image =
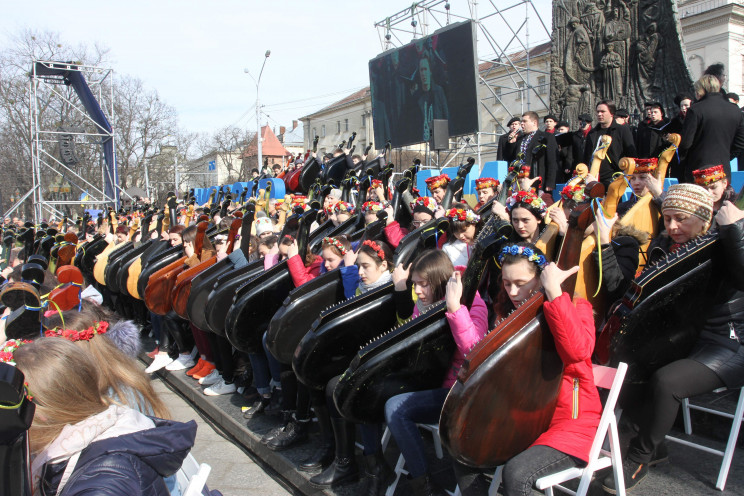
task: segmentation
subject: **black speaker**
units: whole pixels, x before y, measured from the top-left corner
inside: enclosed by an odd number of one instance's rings
[[[434,119],[432,122],[432,130],[430,144],[430,148],[433,150],[445,150],[449,149],[449,138],[448,119]]]

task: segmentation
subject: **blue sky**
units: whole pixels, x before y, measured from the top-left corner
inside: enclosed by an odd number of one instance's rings
[[[57,32],[65,44],[96,43],[109,48],[110,65],[116,72],[138,77],[149,87],[158,91],[162,100],[176,108],[181,126],[191,131],[207,132],[231,124],[254,130],[256,89],[253,80],[243,71],[247,67],[256,78],[267,49],[271,50],[261,82],[261,100],[269,117],[263,120],[273,126],[291,125],[291,121],[321,108],[369,84],[367,62],[383,50],[374,23],[411,6],[410,0],[349,0],[345,2],[326,0],[247,1],[227,0],[199,1],[133,0],[110,2],[83,0],[28,0],[24,2],[8,2],[0,19],[0,44],[4,47],[23,29]],[[537,0],[541,15],[546,24],[550,22],[550,0]],[[532,27],[532,43],[546,40],[546,34]],[[451,0],[453,12],[466,8],[465,0]],[[505,36],[506,28],[492,28]]]

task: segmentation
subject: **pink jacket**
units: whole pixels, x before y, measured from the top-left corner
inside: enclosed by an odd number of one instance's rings
[[[407,229],[401,227],[397,221],[393,221],[388,225],[384,228],[384,232],[389,244],[391,245],[393,249],[397,248],[400,242],[409,232]]]
[[[457,375],[464,361],[465,356],[475,344],[479,342],[485,335],[488,329],[488,313],[486,305],[477,293],[469,312],[466,306],[462,306],[454,313],[446,312],[446,316],[457,347],[453,355],[451,366],[441,387],[449,389],[455,383]],[[416,318],[420,313],[416,306],[411,317]]]
[[[534,444],[548,446],[567,454],[586,461],[601,415],[602,407],[594,380],[591,358],[595,343],[595,328],[591,303],[577,297],[573,303],[567,292],[563,294],[551,302],[546,301],[543,306],[544,314],[554,338],[557,351],[564,364],[564,372],[556,408],[548,430],[537,439]]]

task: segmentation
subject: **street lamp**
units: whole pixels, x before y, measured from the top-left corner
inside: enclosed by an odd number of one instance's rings
[[[257,80],[252,76],[246,67],[243,71],[248,74],[254,81],[256,85],[256,107],[257,129],[257,150],[258,170],[260,171],[262,167],[262,148],[261,125],[260,121],[261,119],[261,109],[259,99],[259,87],[261,78],[266,62],[272,52],[268,49],[265,53],[265,57]]]

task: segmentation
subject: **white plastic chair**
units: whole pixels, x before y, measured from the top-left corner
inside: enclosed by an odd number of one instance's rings
[[[621,362],[616,369],[597,365],[593,367],[595,385],[599,388],[610,390],[589,454],[587,466],[583,468],[574,467],[554,474],[542,477],[536,481],[537,489],[544,490],[546,495],[553,496],[553,487],[557,488],[569,494],[581,496],[586,494],[593,475],[596,471],[612,466],[617,494],[621,496],[625,496],[625,490],[616,417],[615,412],[615,407],[627,369],[627,364]],[[581,478],[577,491],[573,491],[560,485],[565,482],[577,478]],[[602,448],[606,437],[609,437],[609,451]]]
[[[388,487],[384,496],[393,496],[401,475],[409,473],[405,468],[405,460],[402,454],[400,454],[394,469],[395,475],[395,479]],[[438,459],[443,459],[443,454],[441,442],[439,434],[439,424],[416,424],[419,428],[430,431],[432,435],[436,455]],[[389,428],[386,427],[383,435],[383,439],[386,445],[390,437]]]
[[[691,409],[702,411],[727,418],[732,419],[732,424],[725,450],[726,451],[722,451],[700,444],[668,435],[666,437],[667,440],[723,457],[723,459],[716,484],[716,488],[723,492],[726,482],[736,445],[744,411],[744,387],[740,391],[736,409],[734,414],[690,403],[688,398],[683,399],[682,404],[682,410],[685,433],[689,435],[692,434],[692,428],[690,412]],[[727,388],[719,388],[714,393],[724,392]]]
[[[205,463],[199,464],[190,452],[185,459],[181,467],[176,474],[177,485],[180,491],[182,496],[201,496],[208,477],[211,471],[211,467]]]

